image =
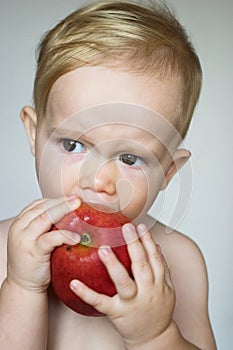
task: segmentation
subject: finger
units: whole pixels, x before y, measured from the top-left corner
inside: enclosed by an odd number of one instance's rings
[[[14,231],[18,232],[20,230],[25,230],[25,229],[31,221],[41,213],[42,211],[41,207],[42,207],[44,200],[45,199],[39,199],[34,201],[23,209],[18,216],[14,219],[12,224],[11,227],[11,235]],[[40,212],[37,208],[40,207]]]
[[[165,278],[166,282],[169,286],[169,288],[170,286],[173,290],[174,288],[172,281],[170,270],[166,260],[163,254],[160,246],[158,245],[157,244],[157,248],[161,256],[161,258],[163,262],[165,270]]]
[[[69,197],[53,198],[54,199],[46,198],[39,199],[33,202],[29,205],[19,214],[18,219],[22,219],[19,221],[26,223],[28,223],[41,214],[45,211],[60,204],[60,203],[67,202],[67,205],[77,199],[77,196],[73,195]]]
[[[56,247],[60,246],[64,244],[71,245],[75,245],[79,243],[81,239],[80,235],[74,232],[69,231],[65,230],[59,230],[55,231],[55,230],[44,234],[40,236],[37,242],[37,246],[41,253],[44,254],[50,254],[54,249]]]
[[[38,233],[42,234],[49,231],[51,227],[52,224],[57,222],[61,219],[67,214],[71,211],[78,208],[80,206],[81,202],[78,198],[73,199],[68,201],[64,201],[56,205],[44,210],[30,222],[28,224],[25,230],[31,230],[29,231],[37,237]]]
[[[137,230],[140,237],[140,239],[147,253],[148,258],[150,262],[150,265],[152,269],[155,281],[158,283],[163,283],[165,278],[165,267],[164,262],[162,257],[161,248],[158,244],[155,244],[150,232],[146,226],[147,225],[141,224],[137,226]]]
[[[41,198],[39,199],[38,199],[34,201],[28,205],[19,213],[18,218],[20,218],[27,212],[43,202],[45,200]]]
[[[136,282],[138,286],[143,286],[141,287],[147,288],[148,284],[153,283],[154,279],[153,272],[148,259],[147,254],[139,238],[134,225],[130,224],[123,225],[122,231],[125,241],[126,241],[129,255],[132,262],[132,271]]]
[[[73,210],[78,208],[81,204],[81,200],[76,196],[72,196],[69,198],[65,197],[65,198],[55,200],[51,202],[45,203],[45,210],[50,220],[53,224],[57,223],[62,217],[63,214],[63,216]]]
[[[110,310],[111,312],[112,310],[112,298],[107,296],[103,294],[100,294],[91,289],[85,285],[85,284],[78,280],[72,280],[70,283],[70,287],[73,292],[83,300],[83,301],[92,306],[98,311],[104,314],[108,314]]]
[[[56,198],[52,199],[46,198],[41,198],[34,201],[23,209],[18,216],[18,218],[25,217],[26,219],[26,214],[30,214],[31,212],[31,216],[37,216],[39,213],[44,211],[45,209],[55,205],[65,200],[67,198],[63,197],[61,198]]]
[[[135,282],[131,279],[127,271],[117,258],[110,247],[108,246],[101,246],[98,251],[99,256],[101,260],[105,266],[115,286],[120,298],[122,299],[126,299],[127,300],[132,298],[136,295],[137,289]]]

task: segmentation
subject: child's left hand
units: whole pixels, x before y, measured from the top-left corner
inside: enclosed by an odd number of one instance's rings
[[[128,250],[132,263],[133,280],[108,246],[99,249],[99,255],[115,285],[117,292],[116,296],[110,297],[93,291],[81,282],[76,280],[71,282],[71,289],[81,298],[86,302],[94,307],[100,312],[106,314],[122,337],[125,345],[131,347],[138,346],[149,343],[158,337],[168,328],[172,321],[172,317],[175,303],[175,293],[172,284],[168,267],[161,252],[160,246],[156,245],[153,240],[150,233],[143,224],[139,225],[136,230],[132,224],[125,224],[122,231],[126,242],[128,246]]]

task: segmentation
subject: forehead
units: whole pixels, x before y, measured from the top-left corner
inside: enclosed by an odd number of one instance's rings
[[[54,84],[50,92],[48,99],[46,114],[61,121],[65,118],[78,113],[83,110],[96,106],[113,103],[121,103],[138,105],[152,110],[162,115],[172,122],[177,118],[181,110],[182,92],[182,86],[181,81],[178,77],[168,78],[162,81],[153,77],[138,74],[127,71],[125,67],[113,69],[99,66],[93,67],[89,66],[76,69],[60,77]]]
[[[64,75],[57,80],[52,88],[49,96],[45,118],[53,130],[60,128],[75,130],[82,134],[92,130],[99,130],[99,126],[115,124],[131,126],[130,132],[133,133],[133,126],[136,133],[143,133],[147,132],[161,140],[163,144],[168,144],[177,132],[173,126],[175,121],[179,115],[181,107],[181,85],[178,78],[162,81],[154,78],[137,75],[123,70],[100,67],[84,67],[73,71]]]

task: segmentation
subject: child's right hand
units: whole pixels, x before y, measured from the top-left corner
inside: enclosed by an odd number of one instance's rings
[[[81,202],[75,195],[69,198],[45,199],[41,199],[34,202],[24,209],[14,221],[10,229],[8,240],[8,256],[7,279],[8,283],[14,283],[23,288],[35,292],[46,292],[50,282],[50,256],[55,247],[65,244],[73,245],[78,243],[81,240],[78,234],[68,231],[63,230],[59,231],[50,231],[52,224],[58,222],[64,215],[80,206]]]

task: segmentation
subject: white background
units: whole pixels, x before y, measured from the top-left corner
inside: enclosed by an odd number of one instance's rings
[[[192,195],[188,210],[178,228],[196,241],[199,245],[205,257],[209,273],[210,295],[210,315],[218,346],[222,350],[232,350],[233,336],[233,278],[232,274],[233,260],[232,208],[233,188],[232,184],[233,124],[232,112],[233,60],[233,0],[169,0],[170,3],[187,30],[201,59],[204,73],[204,83],[201,98],[185,143],[192,153],[191,165],[193,172]],[[5,1],[0,0],[0,32],[1,38],[0,91],[1,107],[0,120],[0,162],[0,219],[15,215],[28,203],[40,196],[35,176],[34,161],[30,153],[25,134],[19,118],[19,113],[22,106],[31,103],[32,89],[35,67],[34,50],[42,34],[70,12],[85,3],[85,1],[71,0],[22,0],[18,1],[12,0]],[[169,224],[171,210],[176,197],[176,192],[179,188],[178,180],[174,179],[165,197],[165,209],[160,218]]]

